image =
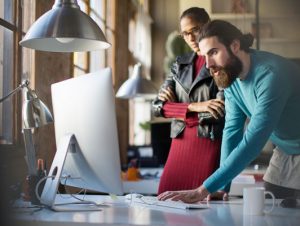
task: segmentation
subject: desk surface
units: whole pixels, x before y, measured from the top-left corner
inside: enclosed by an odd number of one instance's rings
[[[33,212],[20,212],[16,213],[16,219],[20,220],[19,225],[42,226],[55,226],[63,224],[64,226],[75,225],[186,225],[191,225],[212,226],[216,225],[245,226],[263,226],[261,225],[278,226],[286,225],[293,226],[298,226],[300,221],[300,213],[299,209],[289,209],[276,206],[271,214],[260,216],[249,216],[243,215],[242,199],[232,199],[228,202],[210,202],[207,209],[195,210],[185,210],[154,206],[128,202],[114,203],[110,206],[102,208],[102,211],[80,212],[55,212],[48,209],[44,209],[40,211]],[[109,202],[111,199],[107,196],[100,196],[89,196],[86,198],[98,202],[105,201]],[[62,198],[57,197],[59,201],[67,201],[66,197]],[[124,200],[124,197],[119,198]]]

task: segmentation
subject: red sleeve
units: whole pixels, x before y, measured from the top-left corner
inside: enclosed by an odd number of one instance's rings
[[[187,113],[187,108],[189,104],[187,103],[176,103],[167,101],[163,106],[163,113],[166,118],[185,118]]]
[[[169,118],[181,118],[185,119],[185,121],[190,123],[194,122],[198,122],[198,114],[195,112],[187,112],[187,108],[189,104],[190,103],[176,103],[167,101],[163,106],[163,111],[164,117]]]

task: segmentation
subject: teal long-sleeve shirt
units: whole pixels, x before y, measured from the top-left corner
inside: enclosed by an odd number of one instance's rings
[[[226,113],[221,152],[221,160],[219,169],[214,172],[203,184],[209,192],[214,192],[220,189],[228,191],[232,179],[236,176],[256,158],[260,153],[268,139],[269,139],[284,152],[288,154],[300,154],[300,67],[294,63],[282,57],[267,52],[251,50],[250,55],[251,62],[249,72],[244,80],[237,79],[231,86],[225,89],[225,107]],[[244,131],[245,121],[247,117],[251,120]]]

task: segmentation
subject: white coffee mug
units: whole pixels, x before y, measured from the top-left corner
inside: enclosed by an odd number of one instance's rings
[[[273,209],[275,204],[275,197],[272,192],[267,191],[266,192],[264,187],[249,187],[243,189],[243,213],[246,215],[262,215],[266,213],[270,213]],[[265,195],[268,194],[272,197],[272,204],[271,208],[267,209],[265,209]]]

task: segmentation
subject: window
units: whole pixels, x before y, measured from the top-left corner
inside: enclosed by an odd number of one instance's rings
[[[22,25],[25,29],[32,22],[31,18],[33,4],[33,0],[22,1],[16,0],[1,0],[0,3],[0,96],[1,98],[17,87],[23,77],[28,77],[30,73],[30,58],[27,58],[27,62],[22,62],[22,57],[21,48],[18,43],[22,39]],[[20,94],[7,99],[0,104],[0,144],[16,144],[21,133],[20,118],[21,113]],[[22,71],[22,65],[25,66],[24,71]],[[25,49],[23,54],[28,54]],[[24,34],[26,30],[23,30]]]
[[[14,36],[14,32],[16,32],[17,28],[13,22],[14,15],[13,6],[13,1],[0,1],[0,94],[1,97],[12,89],[13,77],[13,52],[14,46],[13,42]],[[12,125],[12,114],[13,110],[12,105],[12,101],[5,101],[0,104],[0,140],[1,144],[12,143],[13,138]]]
[[[11,91],[13,86],[13,51],[12,51],[14,47],[13,44],[14,31],[0,25],[0,62],[1,60],[0,69],[0,75],[1,77],[0,82],[0,86],[1,96],[3,96]],[[8,99],[2,102],[0,106],[1,115],[0,116],[0,124],[1,144],[11,144],[13,141],[13,103],[12,99]]]
[[[74,76],[77,76],[91,72],[96,71],[107,66],[108,66],[107,59],[107,50],[97,50],[99,51],[81,52],[77,52],[73,54],[74,72]],[[107,19],[107,14],[109,5],[106,0],[92,0],[88,1],[84,0],[79,0],[78,3],[80,7],[81,11],[85,12],[88,15],[96,22],[104,33],[105,36],[108,30],[113,30],[108,26]]]
[[[139,62],[141,63],[145,77],[150,78],[151,60],[151,26],[152,20],[148,12],[148,1],[144,1],[136,4],[136,11],[129,22],[129,50],[131,54],[133,59],[131,63],[132,64]],[[147,145],[151,143],[150,136],[151,106],[151,102],[142,98],[136,98],[129,101],[129,118],[129,127],[130,125],[129,132],[129,145]],[[133,70],[133,65],[129,65],[129,75],[131,75]]]

